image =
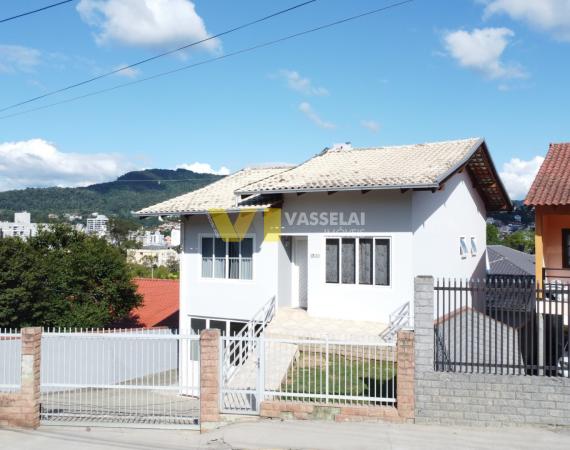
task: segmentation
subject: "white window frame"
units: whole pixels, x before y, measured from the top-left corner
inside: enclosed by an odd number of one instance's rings
[[[203,261],[202,244],[203,238],[213,238],[214,240],[220,237],[212,233],[201,233],[198,235],[199,243],[198,241],[199,257],[200,261],[198,267],[200,279],[205,281],[224,282],[235,282],[244,283],[251,282],[255,279],[254,258],[256,242],[254,234],[248,234],[244,235],[243,239],[252,238],[252,255],[251,257],[252,261],[251,265],[252,265],[251,271],[252,275],[250,279],[234,278],[229,278],[229,241],[225,241],[226,246],[225,257],[225,263],[224,276],[223,278],[214,276],[210,277],[203,277]],[[241,267],[241,242],[240,240],[239,257],[240,269]],[[213,258],[215,258],[215,242],[213,245]]]
[[[478,252],[478,250],[477,241],[475,236],[471,236],[470,241],[470,252],[472,257],[473,257],[477,256]]]
[[[323,238],[323,252],[324,256],[323,273],[323,281],[328,286],[349,286],[367,288],[387,289],[393,287],[393,278],[392,274],[393,268],[392,264],[393,246],[392,236],[363,234],[348,234],[346,235],[328,235]],[[385,285],[379,285],[375,284],[375,269],[376,259],[375,244],[376,240],[387,240],[389,244],[389,256],[388,261],[389,269],[388,273],[389,283]],[[360,239],[373,239],[372,260],[372,267],[373,275],[372,284],[364,284],[359,282],[360,278],[359,267],[359,253],[360,249],[359,242]],[[342,283],[342,238],[347,239],[355,239],[355,283]],[[338,269],[339,281],[335,283],[326,281],[326,243],[327,239],[339,239],[339,248]]]
[[[467,245],[466,237],[465,236],[461,236],[459,237],[459,241],[460,247],[459,245],[460,251],[460,255],[461,259],[466,259],[469,253],[469,249]]]

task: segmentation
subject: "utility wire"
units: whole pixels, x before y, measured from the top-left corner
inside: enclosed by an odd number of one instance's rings
[[[52,4],[46,6],[38,9],[22,13],[19,14],[14,16],[2,19],[0,19],[0,23],[2,23],[6,22],[20,18],[49,9],[68,3],[75,1],[76,0],[64,0],[59,2]]]
[[[77,87],[82,86],[118,73],[125,70],[136,67],[149,62],[204,43],[246,28],[275,17],[292,11],[307,5],[319,1],[317,0],[308,0],[290,7],[241,25],[208,37],[159,54],[153,56],[139,61],[113,70],[59,89],[54,90],[38,96],[10,105],[0,109],[0,113],[24,105]]]
[[[405,0],[375,9],[309,29],[239,50],[216,57],[160,73],[147,77],[85,94],[23,111],[6,115],[0,117],[1,120],[45,109],[101,94],[166,76],[186,70],[218,61],[267,47],[326,29],[345,23],[401,6],[414,2],[416,0]]]

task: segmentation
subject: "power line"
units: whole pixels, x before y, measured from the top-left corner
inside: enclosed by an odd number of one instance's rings
[[[186,70],[250,52],[277,44],[332,27],[401,6],[414,2],[416,0],[405,0],[342,19],[333,22],[279,38],[226,54],[181,67],[129,82],[117,85],[109,88],[103,89],[38,107],[11,114],[0,116],[1,120],[37,111],[72,102],[104,93],[109,92],[166,76]]]
[[[275,17],[292,11],[312,3],[314,3],[319,0],[309,0],[304,2],[271,14],[244,24],[191,43],[182,46],[153,56],[139,61],[113,70],[65,87],[51,91],[41,95],[16,103],[0,109],[0,113],[41,99],[81,86],[85,85],[128,69],[136,67],[146,63],[187,49],[235,32],[252,26]]]
[[[26,12],[10,17],[4,19],[0,19],[0,23],[2,23],[6,22],[20,18],[49,9],[68,3],[75,1],[76,0],[64,0],[62,1],[48,5],[38,9]]]

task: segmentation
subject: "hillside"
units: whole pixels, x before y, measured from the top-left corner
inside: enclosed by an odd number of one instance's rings
[[[183,169],[172,170],[158,169],[129,172],[112,182],[96,184],[87,187],[69,188],[31,188],[19,190],[0,192],[0,220],[12,220],[14,212],[24,210],[31,212],[33,222],[46,222],[48,214],[78,213],[84,215],[95,212],[112,216],[131,217],[130,212],[141,208],[199,188],[219,179],[220,175],[202,174]]]

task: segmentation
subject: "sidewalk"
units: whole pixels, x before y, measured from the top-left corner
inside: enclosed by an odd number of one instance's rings
[[[0,430],[0,448],[5,449],[46,450],[72,450],[131,449],[153,450],[158,449],[174,450],[209,449],[327,449],[419,449],[423,450],[436,449],[529,449],[546,448],[550,450],[567,449],[570,438],[570,429],[520,427],[512,428],[473,428],[414,425],[314,422],[308,421],[278,421],[263,420],[256,422],[238,423],[201,435],[197,432],[176,430],[158,430],[126,428],[119,429],[103,428],[43,427],[36,431]]]

